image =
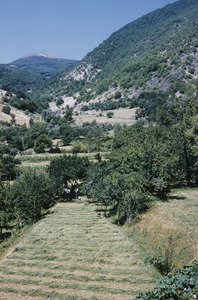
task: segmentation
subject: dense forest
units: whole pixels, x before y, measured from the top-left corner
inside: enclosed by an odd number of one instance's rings
[[[45,80],[39,75],[28,71],[15,69],[3,64],[0,64],[0,88],[6,90],[8,89],[6,88],[16,89],[22,91],[26,91],[30,89],[34,86],[40,84],[41,84],[42,80]]]
[[[151,203],[158,201],[166,201],[172,189],[176,187],[198,187],[198,139],[197,135],[198,125],[197,73],[198,69],[197,50],[198,45],[197,34],[197,22],[198,4],[196,0],[180,0],[174,3],[132,22],[113,34],[103,43],[86,56],[83,60],[52,78],[44,81],[43,76],[0,65],[0,87],[6,92],[1,101],[4,113],[9,114],[11,106],[23,111],[30,116],[29,125],[19,125],[14,122],[0,122],[0,237],[2,244],[7,233],[11,234],[15,230],[36,222],[55,204],[60,201],[65,201],[64,188],[69,185],[72,191],[70,200],[75,197],[74,191],[76,186],[80,187],[81,194],[103,206],[105,216],[111,218],[115,224],[130,226],[138,222],[140,215],[146,211]],[[197,271],[197,262],[181,269],[170,275],[174,269],[167,265],[167,260],[163,257],[159,268],[166,277],[162,279],[160,287],[137,299],[190,299],[198,294],[196,281]],[[74,120],[75,106],[81,103],[81,113],[90,110],[115,110],[121,107],[136,108],[136,124],[129,126],[109,123],[85,122],[81,125],[76,125]],[[29,150],[30,153],[51,155],[49,164],[41,167],[24,167],[20,165]],[[57,112],[49,109],[49,104],[52,100],[56,101],[57,106],[62,103],[62,96],[73,96],[77,94],[74,107],[68,106]],[[97,99],[98,95],[104,95],[104,101],[89,102],[92,99]],[[94,159],[90,160],[88,156],[79,156],[78,153],[94,154]],[[70,153],[65,150],[65,146],[70,146]],[[39,121],[34,118],[37,113],[40,117]],[[76,79],[77,74],[81,74],[81,79]],[[101,152],[106,152],[103,159]]]

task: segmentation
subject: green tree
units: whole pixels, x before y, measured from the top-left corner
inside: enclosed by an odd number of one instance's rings
[[[13,203],[11,202],[10,191],[10,186],[8,185],[2,185],[0,182],[0,240],[2,237],[2,232],[3,228],[7,228],[10,224],[12,219],[13,219],[14,214],[13,207]]]
[[[25,149],[33,148],[34,144],[34,142],[36,139],[38,137],[43,134],[47,134],[47,132],[46,125],[42,123],[38,122],[35,122],[27,131],[24,136],[23,143]]]
[[[38,221],[41,217],[43,209],[47,209],[51,207],[54,203],[54,198],[52,190],[52,183],[48,176],[46,172],[42,170],[31,169],[27,169],[20,177],[16,179],[12,186],[12,197],[14,202],[15,212],[16,219],[26,224],[32,223]]]
[[[2,112],[7,113],[5,114],[10,114],[11,110],[10,106],[5,106],[2,108]]]
[[[46,148],[51,148],[52,146],[52,140],[48,135],[44,134],[43,134],[39,136],[38,136],[35,141],[34,144],[34,151],[37,153],[44,153]]]
[[[50,163],[50,166],[48,167],[49,175],[53,183],[53,186],[57,195],[62,195],[63,188],[68,185],[69,181],[70,183],[74,183],[85,178],[89,163],[88,159],[86,158],[74,156],[68,156],[64,155],[64,156],[57,157],[53,159]]]
[[[115,91],[115,99],[117,99],[121,98],[122,94],[121,96],[121,92],[117,91],[116,93]]]
[[[70,124],[66,123],[65,123],[61,125],[60,128],[60,134],[62,138],[62,141],[65,146],[70,144],[71,140],[72,142],[73,131],[74,131]]]
[[[17,172],[17,165],[21,163],[20,162],[18,159],[16,159],[9,155],[3,155],[1,158],[0,172],[4,180],[11,180],[15,179]]]
[[[65,110],[64,119],[65,119],[69,122],[71,122],[73,119],[73,108],[72,108],[67,105]]]

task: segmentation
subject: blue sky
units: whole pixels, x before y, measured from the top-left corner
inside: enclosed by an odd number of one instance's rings
[[[0,63],[8,63],[23,56],[36,52],[45,52],[57,57],[62,57],[70,59],[81,59],[106,39],[113,33],[125,25],[147,13],[171,3],[177,0],[0,0],[0,9],[1,13],[0,20]]]

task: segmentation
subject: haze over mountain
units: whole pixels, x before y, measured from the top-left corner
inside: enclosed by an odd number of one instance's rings
[[[41,94],[37,93],[36,97],[40,96],[56,98],[58,96],[73,96],[79,102],[94,100],[98,101],[100,95],[101,101],[112,99],[118,102],[116,99],[123,98],[128,100],[123,105],[133,106],[141,103],[145,106],[152,101],[156,102],[150,110],[156,110],[157,106],[163,104],[169,96],[178,97],[185,94],[186,96],[195,95],[197,90],[198,54],[198,24],[197,20],[198,10],[198,0],[180,0],[175,2],[142,17],[128,24],[113,34],[105,41],[91,52],[87,54],[83,60],[59,74],[54,78],[49,81],[47,85],[41,88]]]

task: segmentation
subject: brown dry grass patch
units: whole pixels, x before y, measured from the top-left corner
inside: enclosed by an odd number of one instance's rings
[[[198,190],[188,190],[176,191],[167,202],[158,202],[151,205],[149,210],[142,216],[140,222],[133,228],[133,232],[136,233],[140,243],[145,244],[147,248],[151,250],[151,252],[156,257],[162,256],[165,257],[166,253],[169,253],[173,262],[174,267],[178,268],[185,264],[190,263],[197,258],[198,250],[198,224],[197,220],[198,212]]]
[[[113,125],[114,124],[118,123],[123,124],[132,125],[136,122],[135,117],[135,113],[136,109],[122,108],[118,108],[120,109],[105,111],[104,112],[92,110],[85,113],[81,113],[77,116],[74,117],[75,121],[75,122],[77,125],[81,125],[85,122],[91,122],[96,119],[97,123],[109,123]],[[107,118],[106,114],[110,111],[112,111],[114,114],[112,118]],[[102,113],[102,116],[99,116],[100,113]]]
[[[11,107],[11,111],[10,113],[15,115],[16,124],[21,125],[25,124],[28,125],[29,125],[29,123],[30,117],[25,114],[24,112],[17,109],[13,107]],[[11,116],[2,112],[2,108],[7,105],[5,105],[0,103],[0,112],[1,110],[0,116],[0,120],[6,122],[10,122],[12,118],[11,117]]]

